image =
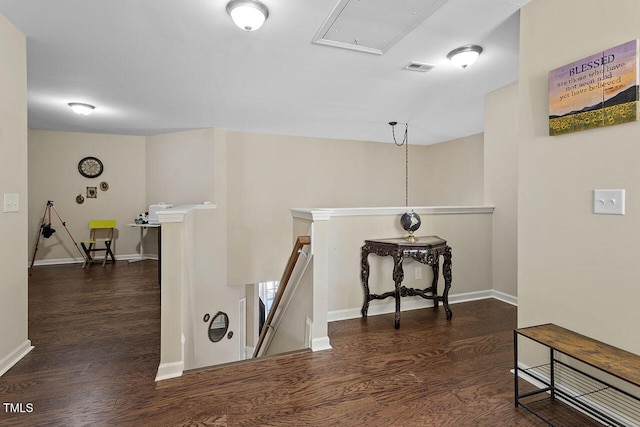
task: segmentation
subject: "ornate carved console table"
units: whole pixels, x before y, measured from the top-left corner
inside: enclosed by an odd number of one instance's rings
[[[361,249],[361,278],[364,289],[364,303],[361,311],[363,317],[367,317],[370,300],[395,297],[395,328],[398,329],[400,324],[400,299],[404,296],[413,296],[417,295],[434,301],[434,308],[438,307],[439,302],[442,301],[446,314],[447,320],[451,320],[452,316],[448,301],[448,295],[452,280],[451,265],[451,249],[445,240],[436,236],[418,237],[415,242],[409,242],[402,238],[371,240],[366,240]],[[370,294],[368,281],[370,270],[368,256],[371,252],[379,256],[392,256],[394,261],[393,278],[396,290],[380,294]],[[431,286],[424,289],[405,288],[402,284],[404,276],[402,264],[405,256],[432,267],[433,273],[433,278]],[[443,257],[443,275],[445,283],[442,295],[438,297],[437,288],[440,255]]]

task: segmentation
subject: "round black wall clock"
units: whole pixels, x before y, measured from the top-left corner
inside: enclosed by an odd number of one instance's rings
[[[78,169],[79,173],[85,177],[90,178],[95,178],[101,175],[103,171],[103,164],[98,158],[94,157],[84,157],[78,164]]]

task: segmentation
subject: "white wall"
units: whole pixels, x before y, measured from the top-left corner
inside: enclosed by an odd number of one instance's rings
[[[26,37],[0,14],[0,94],[0,173],[0,198],[7,194],[17,194],[19,198],[19,212],[0,213],[0,234],[2,241],[0,248],[0,270],[2,274],[0,281],[0,376],[32,348],[27,336],[28,315],[27,276],[26,262],[27,254],[27,229],[28,207],[27,176],[27,125],[26,66]]]
[[[184,320],[183,293],[185,289],[183,285],[186,274],[186,264],[183,258],[184,250],[184,231],[183,222],[184,213],[179,219],[166,222],[161,225],[163,240],[167,243],[161,246],[162,261],[161,272],[161,333],[160,363],[157,374],[156,380],[166,379],[182,375],[185,360],[184,347],[182,342],[183,336]],[[160,214],[159,219],[163,221]]]
[[[55,210],[51,211],[52,225],[56,232],[48,239],[40,238],[36,259],[37,263],[58,262],[70,259],[82,260],[82,256],[65,230],[56,214],[64,221],[72,237],[79,245],[81,240],[88,238],[88,222],[93,219],[117,219],[117,228],[115,246],[116,258],[138,253],[139,231],[126,226],[147,209],[145,198],[145,137],[132,136],[29,130],[28,156],[29,168],[29,228],[28,233],[29,253],[31,258],[47,201],[52,199]],[[78,173],[78,161],[87,156],[95,156],[103,162],[104,172],[97,178],[86,178]],[[97,198],[86,198],[88,186],[98,187]],[[108,191],[100,191],[99,183],[105,180],[109,185]],[[75,199],[79,193],[85,197],[84,203],[78,204]]]
[[[518,302],[518,325],[522,326],[551,322],[640,355],[640,341],[634,331],[640,320],[638,279],[640,275],[640,167],[640,122],[635,122],[552,137],[548,136],[548,71],[603,50],[640,37],[640,3],[636,0],[618,0],[614,2],[602,0],[534,0],[521,10],[521,39],[519,97]],[[594,215],[592,191],[598,188],[626,188],[626,216]]]

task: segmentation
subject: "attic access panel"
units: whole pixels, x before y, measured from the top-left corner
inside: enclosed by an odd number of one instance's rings
[[[313,41],[315,43],[381,55],[389,49],[437,11],[437,10],[449,0],[405,0],[401,1],[379,0],[339,0],[335,7],[316,34]]]

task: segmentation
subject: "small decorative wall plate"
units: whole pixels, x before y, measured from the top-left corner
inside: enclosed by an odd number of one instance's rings
[[[103,191],[107,191],[109,189],[109,185],[106,181],[102,181],[99,185],[100,189]]]
[[[86,195],[87,198],[97,198],[97,187],[86,187],[87,192]]]
[[[76,203],[81,204],[84,202],[85,198],[80,194],[79,193],[77,197],[76,195],[75,201],[76,199]]]

